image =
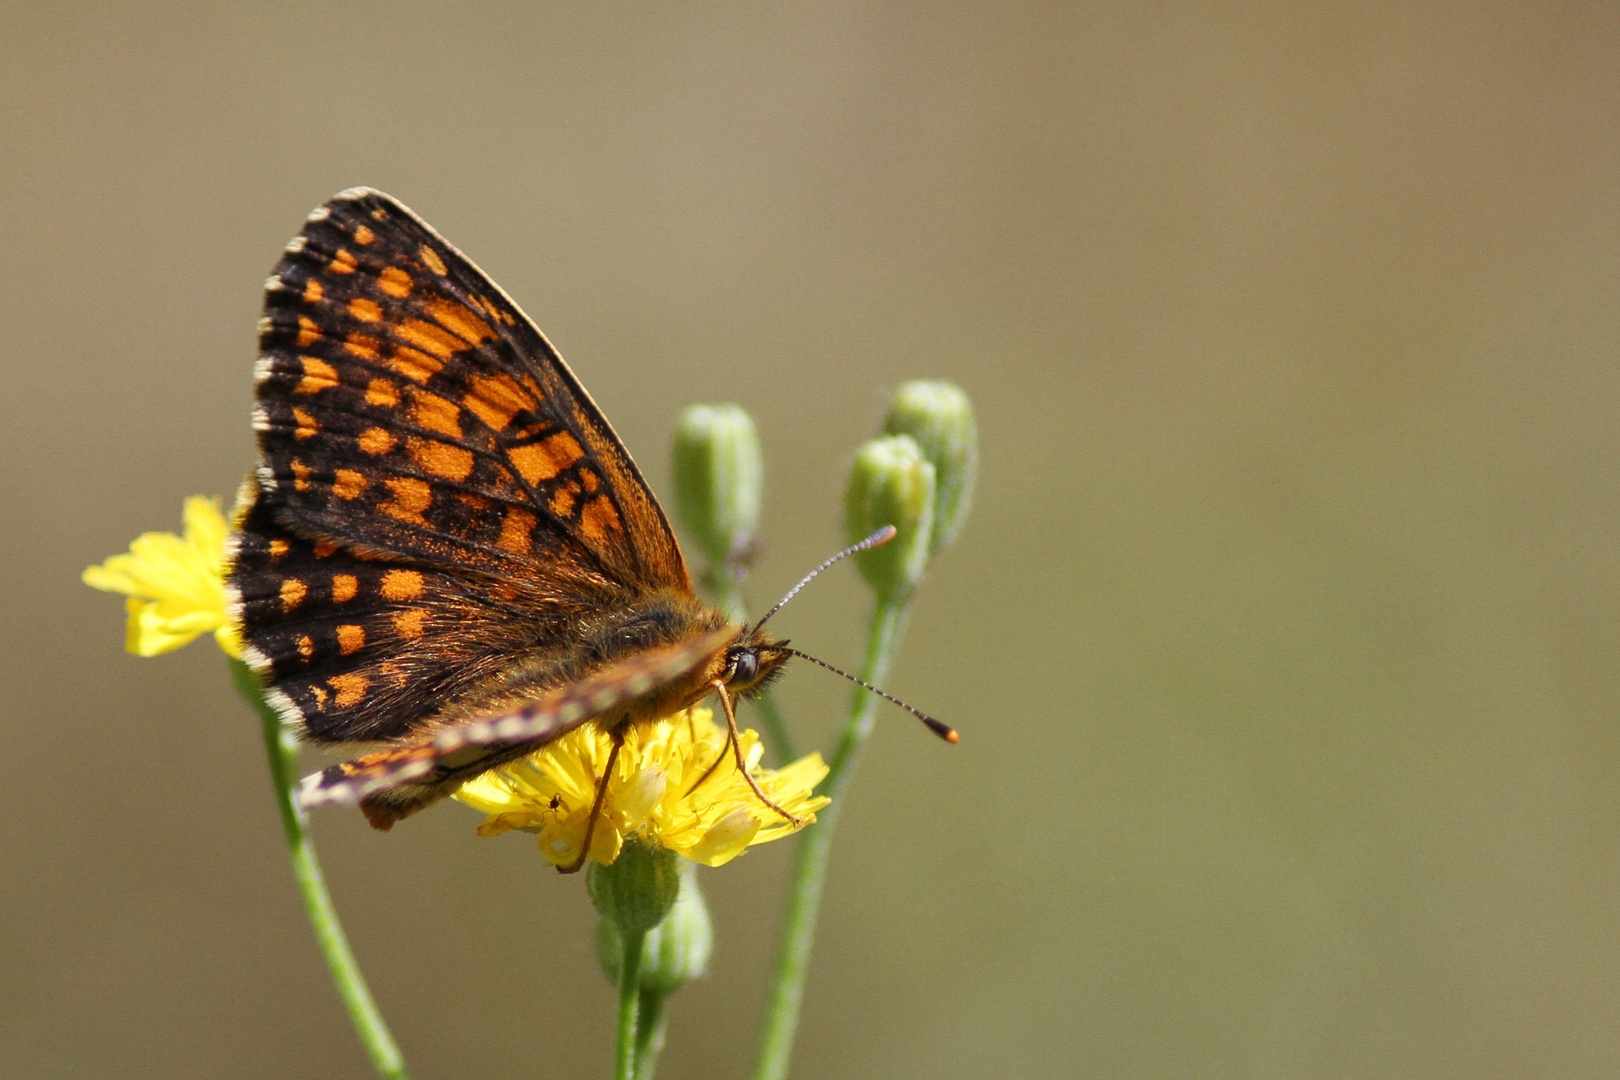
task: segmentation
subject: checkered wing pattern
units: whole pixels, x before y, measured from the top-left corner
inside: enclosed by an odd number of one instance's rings
[[[539,330],[493,282],[409,210],[381,192],[353,188],[313,212],[267,281],[254,418],[262,459],[245,497],[228,581],[250,661],[281,713],[317,743],[383,740],[434,760],[433,736],[484,712],[511,710],[511,693],[557,690],[598,673],[572,649],[581,623],[661,594],[693,619],[693,636],[714,628],[697,600],[672,529],[632,460],[586,392]]]

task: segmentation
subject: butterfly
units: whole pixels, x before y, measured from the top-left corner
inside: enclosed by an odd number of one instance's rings
[[[228,602],[269,702],[306,741],[326,747],[381,746],[305,779],[301,805],[358,804],[369,822],[381,830],[452,793],[460,784],[591,721],[617,735],[718,693],[736,738],[731,698],[760,693],[794,652],[756,627],[741,627],[698,599],[673,529],[633,460],[578,380],[533,322],[476,266],[401,203],[372,188],[344,190],[310,215],[266,282],[253,418],[261,460],[244,490],[228,561]]]

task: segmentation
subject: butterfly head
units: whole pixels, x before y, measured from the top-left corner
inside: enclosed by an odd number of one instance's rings
[[[722,677],[729,692],[741,696],[753,696],[759,694],[780,675],[782,666],[791,654],[786,650],[787,641],[777,642],[758,629],[745,630],[726,650]]]

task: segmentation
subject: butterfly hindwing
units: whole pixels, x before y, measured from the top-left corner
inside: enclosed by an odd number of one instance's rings
[[[231,603],[247,638],[244,658],[264,678],[268,697],[287,721],[298,724],[312,741],[330,743],[395,740],[421,735],[423,723],[517,656],[553,648],[568,617],[601,601],[584,588],[562,589],[554,577],[542,597],[528,583],[498,580],[452,567],[376,556],[362,558],[334,541],[311,541],[280,525],[271,502],[259,497],[251,505],[233,541]]]
[[[686,677],[701,676],[711,657],[735,635],[727,628],[703,632],[675,645],[646,650],[616,662],[515,709],[442,729],[431,739],[367,754],[305,778],[298,799],[305,808],[326,804],[361,804],[374,825],[384,828],[462,782],[523,755],[590,720],[651,696]]]

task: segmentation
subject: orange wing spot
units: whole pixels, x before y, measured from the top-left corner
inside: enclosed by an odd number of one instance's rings
[[[270,556],[272,561],[278,559],[286,553],[290,548],[289,542],[283,539],[272,539],[269,543],[268,547]]]
[[[346,349],[362,359],[369,361],[376,361],[380,354],[380,342],[377,338],[356,332],[348,335],[345,344]]]
[[[312,473],[312,469],[306,465],[299,459],[291,459],[290,467],[294,475],[294,486],[296,491],[306,491],[310,486]]]
[[[311,277],[306,283],[302,298],[305,303],[317,303],[323,299],[324,291],[319,279]]]
[[[411,292],[413,285],[413,281],[407,272],[395,266],[384,267],[379,275],[378,286],[384,293],[397,298],[403,298]]]
[[[454,481],[464,480],[472,471],[475,457],[471,451],[461,447],[433,440],[412,438],[408,442],[408,448],[413,459],[421,468],[438,476]]]
[[[576,438],[567,432],[559,432],[537,443],[509,449],[509,456],[523,478],[532,485],[551,479],[585,455]]]
[[[301,579],[290,577],[282,581],[279,592],[284,612],[290,612],[298,606],[307,594],[307,587]]]
[[[339,549],[339,543],[329,539],[318,541],[313,548],[313,553],[318,558],[327,558],[336,553]]]
[[[491,500],[483,496],[471,492],[457,491],[456,496],[460,502],[476,511],[487,511],[491,505]]]
[[[313,657],[314,653],[314,643],[311,637],[304,635],[299,638],[297,644],[297,649],[301,657],[307,661]]]
[[[361,245],[368,245],[373,242],[375,235],[371,229],[362,224],[357,226],[353,234],[355,242]]]
[[[498,374],[490,376],[474,376],[471,380],[471,389],[463,398],[463,404],[491,429],[497,432],[504,430],[516,413],[533,407],[539,402],[509,375]]]
[[[398,387],[393,383],[384,379],[373,379],[368,385],[366,393],[366,404],[379,407],[392,408],[398,405],[399,401]]]
[[[396,330],[398,336],[415,348],[445,360],[468,347],[467,342],[436,323],[412,318],[402,323]]]
[[[380,207],[373,210],[371,213],[372,218],[380,222],[387,220],[389,216],[386,210]]]
[[[343,574],[333,575],[331,583],[332,591],[332,601],[338,603],[346,602],[354,598],[358,590],[357,578],[353,575]]]
[[[385,599],[396,602],[414,599],[422,594],[424,586],[423,576],[419,571],[395,569],[385,573],[380,584],[380,592]]]
[[[294,433],[294,437],[300,440],[308,438],[316,434],[319,430],[319,424],[310,414],[296,406],[292,411],[297,424]]]
[[[531,534],[537,518],[531,513],[519,508],[509,508],[503,519],[500,537],[496,542],[496,546],[519,555],[528,555],[531,551]]]
[[[350,501],[364,492],[367,482],[365,476],[356,470],[346,469],[337,469],[331,491],[337,498]]]
[[[442,361],[416,349],[398,344],[388,362],[389,368],[419,383],[425,383],[444,366]]]
[[[415,639],[422,635],[427,611],[420,609],[409,609],[395,614],[392,621],[395,630],[402,637],[408,639]]]
[[[434,298],[423,305],[438,323],[467,343],[475,345],[486,339],[493,337],[493,331],[487,323],[469,308],[457,302],[441,298]]]
[[[355,298],[348,304],[348,311],[353,317],[366,322],[375,322],[381,319],[381,308],[376,302],[365,298]]]
[[[312,685],[309,689],[316,702],[317,709],[324,709],[328,699],[328,693],[324,688]]]
[[[463,436],[459,420],[460,410],[455,403],[433,394],[418,392],[413,395],[413,418],[422,428],[454,438]]]
[[[330,677],[326,682],[335,692],[335,704],[341,708],[347,708],[359,703],[364,698],[368,685],[368,680],[362,675],[350,673]]]
[[[338,374],[332,366],[315,357],[299,356],[303,374],[301,379],[294,389],[295,394],[313,394],[325,389],[339,385]]]
[[[433,272],[441,276],[447,273],[446,265],[437,253],[430,247],[422,244],[419,248],[419,254],[424,264],[428,266]]]
[[[576,500],[574,494],[566,488],[559,487],[550,498],[549,505],[551,512],[561,519],[566,520],[572,515]]]
[[[395,444],[395,437],[384,429],[377,427],[371,427],[362,432],[357,440],[360,449],[366,453],[374,456],[383,454],[392,449]]]
[[[584,488],[587,493],[593,493],[597,491],[600,485],[600,478],[593,469],[581,469],[581,478]]]
[[[606,541],[608,532],[622,532],[622,526],[617,511],[606,494],[597,496],[585,505],[581,513],[580,526],[582,533],[591,540],[601,543]]]
[[[356,444],[360,444],[360,449],[374,457],[380,453],[386,453],[394,448],[394,437],[379,427],[367,427],[360,434],[360,439],[355,440]]]
[[[298,316],[299,334],[296,340],[296,346],[302,348],[306,347],[319,339],[322,335],[320,328],[314,321],[306,316]]]
[[[381,505],[379,509],[398,520],[425,528],[428,524],[422,514],[431,504],[432,499],[431,490],[427,482],[412,478],[387,479],[386,484],[393,492],[392,500]]]
[[[329,268],[333,272],[346,274],[354,272],[357,268],[357,262],[354,256],[345,248],[340,248],[331,261]]]
[[[361,626],[354,624],[344,624],[339,626],[336,631],[340,649],[341,655],[350,655],[364,646],[365,642],[365,632]]]

